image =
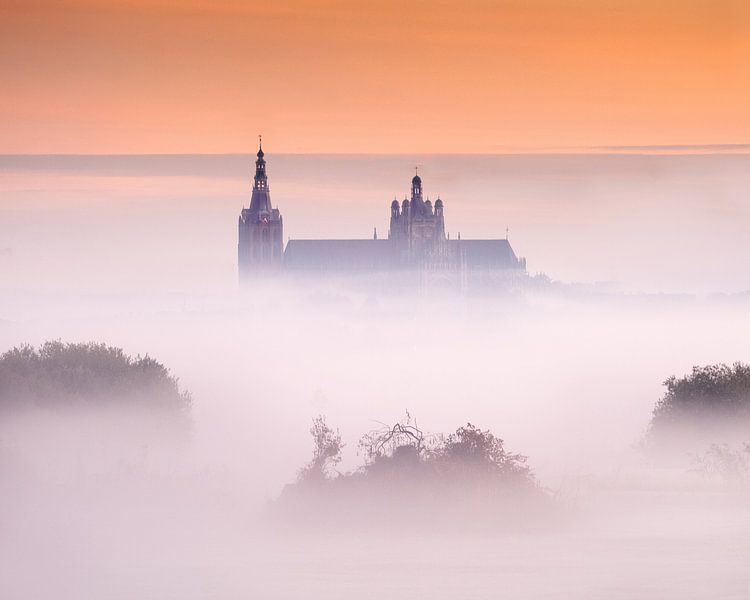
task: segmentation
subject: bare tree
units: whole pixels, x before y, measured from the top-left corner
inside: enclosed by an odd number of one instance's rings
[[[367,463],[371,463],[379,458],[392,456],[397,453],[399,449],[410,448],[419,456],[431,450],[437,438],[433,435],[424,433],[419,427],[416,420],[406,410],[405,419],[391,426],[381,423],[382,426],[363,435],[358,444],[360,453],[364,455]]]

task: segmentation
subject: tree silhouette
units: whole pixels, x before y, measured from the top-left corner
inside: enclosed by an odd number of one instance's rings
[[[136,406],[157,409],[187,419],[193,399],[189,392],[180,389],[178,381],[163,365],[147,355],[133,358],[124,353],[122,349],[99,343],[64,343],[60,341],[47,341],[38,350],[28,344],[13,348],[0,356],[0,410],[32,408],[59,409],[76,406]]]

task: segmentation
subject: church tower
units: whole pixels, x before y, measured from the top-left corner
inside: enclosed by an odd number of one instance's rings
[[[391,212],[389,238],[412,259],[418,258],[428,254],[433,254],[441,249],[445,241],[444,210],[444,203],[439,197],[436,201],[434,209],[430,200],[425,200],[421,178],[418,173],[412,178],[410,200],[405,198],[400,208],[398,202],[395,198],[391,205]]]
[[[268,183],[264,153],[260,144],[256,162],[256,169],[250,204],[250,208],[243,208],[239,220],[238,262],[240,284],[249,281],[253,276],[276,270],[282,266],[283,252],[283,220],[278,209],[272,208]]]

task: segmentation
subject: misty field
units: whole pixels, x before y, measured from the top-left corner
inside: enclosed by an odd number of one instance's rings
[[[482,158],[460,179],[434,182],[461,232],[494,235],[488,223],[510,223],[514,246],[553,281],[497,297],[416,294],[384,295],[326,280],[307,285],[279,280],[238,295],[234,270],[236,220],[247,163],[244,157],[103,159],[84,169],[73,159],[4,160],[0,258],[0,354],[20,347],[12,377],[51,356],[33,394],[46,396],[43,405],[5,406],[0,424],[0,597],[16,600],[35,598],[473,598],[747,598],[750,594],[750,489],[743,464],[746,423],[738,418],[730,441],[721,428],[662,460],[649,451],[654,409],[667,393],[694,389],[711,370],[689,379],[694,367],[747,362],[750,356],[748,245],[741,194],[747,183],[747,157],[672,157]],[[322,235],[371,234],[373,222],[385,218],[404,157],[319,158],[317,164],[286,156],[277,169],[299,174],[273,189],[293,235],[306,235],[299,223]],[[336,458],[319,469],[331,495],[324,518],[305,504],[286,522],[278,500],[317,463],[310,430],[319,414],[325,417]],[[444,436],[411,452],[382,444],[370,456],[362,436],[402,423],[407,410],[424,433]],[[318,174],[338,172],[343,160],[347,168],[322,214]],[[496,501],[513,472],[534,492],[508,503]],[[154,418],[153,392],[138,371],[163,391],[166,409]],[[448,487],[412,488],[419,477],[452,482]],[[554,202],[557,193],[580,199],[569,212]],[[618,199],[638,193],[633,213],[624,215]],[[93,346],[72,346],[75,363],[59,363],[61,348],[90,342]],[[444,157],[426,158],[426,168],[443,173]],[[731,390],[744,390],[745,372],[738,367]],[[669,221],[676,205],[686,207],[677,226]],[[463,487],[471,487],[483,500],[472,505]],[[491,485],[477,484],[478,471],[490,472]],[[362,487],[359,475],[384,467]],[[383,520],[396,497],[398,518]],[[354,197],[356,218],[340,208]],[[0,389],[28,389],[5,378]],[[104,379],[95,363],[113,367]]]

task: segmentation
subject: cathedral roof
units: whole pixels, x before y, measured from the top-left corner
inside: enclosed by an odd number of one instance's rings
[[[345,239],[343,240],[290,240],[287,244],[284,254],[284,264],[286,268],[325,271],[366,271],[389,270],[395,266],[398,256],[396,246],[386,239]]]
[[[518,259],[507,239],[486,239],[484,240],[449,240],[448,244],[452,251],[459,252],[462,260],[467,268],[515,268],[518,263]]]
[[[286,269],[324,272],[367,272],[388,271],[403,266],[397,245],[386,239],[346,239],[342,240],[289,240],[284,253],[284,265]],[[447,241],[450,254],[467,269],[514,269],[519,267],[519,261],[507,239],[489,239],[487,240],[451,240]]]

